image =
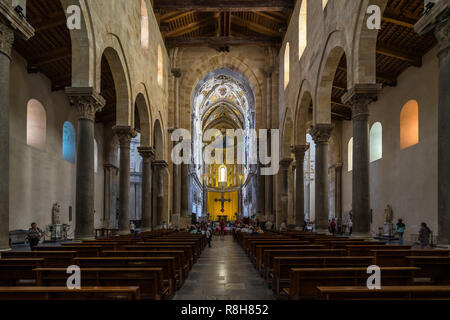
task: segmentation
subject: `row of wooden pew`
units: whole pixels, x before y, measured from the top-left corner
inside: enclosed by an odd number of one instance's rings
[[[128,300],[153,299],[157,300],[170,299],[181,286],[201,254],[206,245],[206,239],[204,235],[194,235],[183,232],[173,232],[169,230],[152,232],[143,232],[138,239],[130,235],[98,240],[88,240],[80,242],[64,243],[60,246],[37,246],[34,251],[10,251],[1,253],[0,266],[0,300],[55,300],[62,299],[101,300],[123,299]],[[67,267],[76,265],[80,267],[81,273],[81,289],[71,290],[67,288],[67,279],[71,274],[67,274]]]
[[[237,231],[235,237],[239,244],[245,251],[256,268],[279,299],[395,299],[450,299],[450,261],[449,250],[434,250],[415,249],[408,245],[397,245],[369,239],[360,239],[294,231],[288,232],[253,235]],[[370,275],[366,271],[370,265],[379,266],[381,271],[381,290],[371,290],[367,289],[367,280]]]

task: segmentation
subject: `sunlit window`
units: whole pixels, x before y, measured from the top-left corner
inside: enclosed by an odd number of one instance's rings
[[[374,123],[370,131],[370,162],[373,162],[382,158],[383,154],[382,153],[382,124],[379,122],[375,122],[377,123]]]
[[[98,167],[98,147],[97,142],[94,138],[94,172],[97,173]]]
[[[288,42],[286,45],[284,57],[284,88],[286,89],[289,83],[290,69],[290,46]]]
[[[299,40],[298,38],[299,44],[299,59],[301,58],[305,49],[307,45],[307,0],[303,0],[301,6],[299,16]]]
[[[219,172],[219,181],[220,183],[225,182],[227,182],[227,168],[225,167],[220,167]]]
[[[163,87],[163,61],[162,50],[160,45],[158,45],[158,71],[157,69],[158,75],[158,82],[159,86]]]
[[[328,1],[329,0],[322,0],[322,5],[323,9],[325,9],[327,5]]]
[[[27,105],[27,144],[30,146],[41,150],[45,150],[46,140],[46,113],[45,109],[41,103],[34,99],[30,99]]]
[[[149,22],[147,8],[145,1],[146,0],[141,0],[141,46],[146,49],[148,48],[149,44]]]
[[[353,136],[348,143],[348,172],[351,172],[353,169]]]
[[[76,134],[75,129],[71,122],[67,121],[66,121],[63,126],[63,150],[62,155],[63,159],[70,162],[75,163],[76,151]]]
[[[400,118],[400,145],[401,149],[404,149],[410,147],[419,143],[419,107],[417,101],[413,100],[409,100],[403,107],[401,111]]]

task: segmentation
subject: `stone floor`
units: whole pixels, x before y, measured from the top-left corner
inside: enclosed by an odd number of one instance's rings
[[[232,236],[226,236],[222,238],[216,236],[212,242],[212,247],[204,250],[199,260],[193,267],[183,286],[177,293],[174,298],[176,300],[273,300],[274,296],[272,292],[267,286],[254,267],[245,253],[237,243],[233,240]]]

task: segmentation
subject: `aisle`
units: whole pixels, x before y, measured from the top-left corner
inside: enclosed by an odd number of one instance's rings
[[[274,299],[273,293],[267,286],[264,281],[259,275],[244,252],[233,239],[232,236],[226,236],[222,238],[214,237],[211,248],[206,247],[199,260],[194,266],[180,291],[178,291],[174,299],[177,300],[269,300]]]

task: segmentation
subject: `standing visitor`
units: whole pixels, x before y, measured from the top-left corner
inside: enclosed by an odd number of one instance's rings
[[[353,225],[352,218],[350,218],[348,224],[349,231],[349,235],[353,235],[352,234]]]
[[[404,224],[402,219],[398,219],[398,223],[396,225],[396,231],[398,235],[399,239],[399,244],[403,244],[403,236],[406,226],[405,224]]]
[[[428,246],[430,241],[431,230],[430,229],[427,225],[426,223],[422,222],[421,224],[421,228],[419,232],[419,241],[422,249]]]
[[[31,228],[28,230],[27,239],[29,243],[31,251],[34,251],[34,248],[38,245],[41,238],[42,232],[37,226],[37,224],[33,222],[31,225]]]

